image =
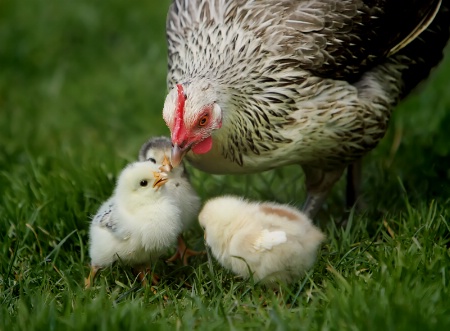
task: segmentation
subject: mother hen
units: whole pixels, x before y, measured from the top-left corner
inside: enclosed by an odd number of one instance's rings
[[[375,147],[386,132],[392,108],[419,83],[442,58],[442,52],[449,36],[450,14],[450,0],[174,0],[168,13],[167,26],[169,64],[168,79],[169,92],[164,104],[163,117],[170,130],[173,145],[172,162],[177,166],[185,155],[195,167],[210,173],[252,173],[297,163],[304,169],[307,195],[304,211],[312,217],[316,214],[330,190],[347,166],[358,162],[362,156]]]

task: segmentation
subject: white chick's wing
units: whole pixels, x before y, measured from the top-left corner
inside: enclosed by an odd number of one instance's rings
[[[270,231],[266,229],[264,229],[256,239],[253,244],[253,246],[255,250],[260,252],[268,250],[270,250],[275,246],[279,245],[286,242],[287,241],[287,237],[285,232],[280,230],[276,231]]]
[[[103,204],[100,208],[97,213],[92,220],[92,224],[97,225],[101,227],[106,229],[119,239],[125,240],[129,237],[129,233],[120,227],[120,223],[116,214],[114,211],[114,201],[111,197],[110,199],[103,203]]]

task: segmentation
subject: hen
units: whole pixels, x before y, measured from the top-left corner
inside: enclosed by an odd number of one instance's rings
[[[195,167],[210,173],[254,173],[292,164],[299,164],[304,169],[307,194],[304,210],[310,217],[316,214],[330,190],[343,173],[346,167],[358,163],[362,156],[375,147],[386,132],[392,109],[440,62],[449,34],[450,17],[449,12],[450,0],[174,0],[169,10],[167,22],[168,56],[168,83],[169,91],[164,104],[163,117],[171,132],[173,165],[177,165],[185,155]]]

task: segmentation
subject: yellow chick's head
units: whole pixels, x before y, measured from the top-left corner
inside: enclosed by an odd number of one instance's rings
[[[245,204],[245,200],[230,196],[223,196],[208,200],[208,201],[204,206],[199,215],[199,222],[202,228],[214,227],[219,226],[226,226],[230,223],[232,223],[236,216],[239,212],[242,205]]]
[[[131,205],[142,205],[149,201],[148,200],[156,197],[158,193],[157,192],[158,187],[153,187],[155,180],[154,172],[159,172],[158,166],[149,161],[145,161],[143,162],[135,162],[128,165],[119,176],[115,190],[115,196],[122,201],[132,202]]]

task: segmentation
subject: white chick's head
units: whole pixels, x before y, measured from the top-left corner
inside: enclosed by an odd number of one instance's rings
[[[130,205],[138,206],[148,204],[149,199],[153,199],[161,194],[157,188],[152,186],[155,180],[154,172],[159,172],[158,165],[156,165],[150,161],[146,161],[142,162],[135,162],[128,165],[121,173],[118,178],[115,190],[115,195],[117,199]]]
[[[159,136],[150,139],[141,146],[138,157],[139,161],[149,161],[157,165],[161,165],[163,162],[165,156],[170,159],[171,155],[172,145],[170,138],[163,136]],[[181,176],[184,177],[188,177],[186,170],[183,163],[182,163],[174,169],[170,176],[175,177]]]
[[[155,164],[161,164],[163,161],[165,155],[170,158],[172,146],[171,140],[168,137],[162,136],[156,137],[150,139],[145,143],[142,146],[139,152],[139,156],[138,157],[140,161],[145,161],[147,160],[152,162]]]

